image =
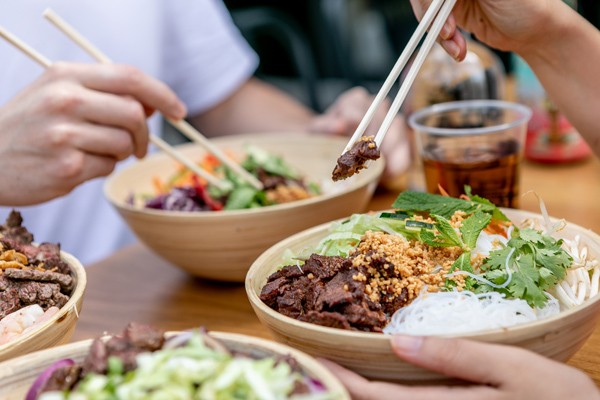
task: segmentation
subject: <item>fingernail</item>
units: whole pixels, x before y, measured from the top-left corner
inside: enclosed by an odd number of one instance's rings
[[[447,52],[451,56],[455,59],[458,59],[460,52],[460,48],[454,41],[448,40],[442,42],[442,45]]]
[[[449,23],[445,23],[440,34],[441,38],[445,40],[449,39],[451,36],[452,32],[452,28]]]
[[[181,113],[181,118],[185,117],[187,114],[187,107],[181,102],[180,101],[178,106],[179,110],[179,113]]]
[[[419,336],[399,335],[394,335],[392,338],[392,344],[395,349],[400,351],[401,353],[409,355],[418,353],[421,347],[423,342],[423,338]]]

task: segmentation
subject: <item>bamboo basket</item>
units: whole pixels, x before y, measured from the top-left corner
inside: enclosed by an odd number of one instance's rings
[[[62,259],[70,265],[75,284],[75,287],[71,296],[67,303],[53,316],[47,321],[40,325],[34,330],[0,346],[0,362],[8,359],[69,342],[74,332],[82,305],[83,297],[87,282],[85,269],[79,261],[72,255],[65,252],[61,252]]]
[[[311,181],[330,185],[326,193],[312,198],[266,207],[242,210],[210,212],[178,212],[137,208],[126,202],[132,193],[154,193],[152,178],[158,177],[165,181],[174,173],[176,167],[171,159],[164,154],[156,154],[111,175],[105,183],[104,194],[141,241],[156,253],[176,266],[198,277],[220,281],[243,282],[250,265],[267,248],[290,235],[321,223],[357,212],[363,212],[372,196],[384,167],[383,159],[371,163],[370,167],[350,179],[335,183],[331,183],[331,174],[337,160],[347,142],[347,138],[318,135],[295,135],[283,133],[279,134],[250,134],[220,138],[213,141],[220,149],[242,155],[244,147],[250,143],[279,156]],[[191,160],[200,160],[206,152],[196,144],[177,145],[177,151]]]
[[[41,351],[1,363],[0,364],[0,399],[7,400],[22,400],[36,377],[46,368],[56,361],[66,358],[70,358],[77,362],[81,362],[87,354],[93,340],[89,339]],[[304,374],[317,379],[324,384],[328,391],[334,394],[334,398],[340,400],[351,400],[345,388],[331,372],[309,355],[281,344],[263,339],[245,335],[219,332],[210,332],[211,336],[223,342],[229,350],[252,352],[252,356],[266,357],[279,355],[283,356],[290,355],[298,362]]]
[[[442,383],[448,378],[401,361],[393,354],[388,335],[373,333],[342,330],[299,321],[276,312],[261,301],[259,297],[262,288],[271,274],[277,270],[280,265],[284,251],[288,249],[297,252],[303,249],[314,247],[327,234],[330,222],[299,233],[273,246],[261,255],[250,268],[246,281],[246,291],[252,306],[262,324],[267,327],[278,341],[315,356],[331,360],[368,378],[407,383]],[[600,312],[600,294],[584,303],[550,318],[509,328],[485,331],[459,336],[480,341],[518,346],[559,361],[566,361],[581,347],[594,330]],[[588,247],[588,254],[600,260],[600,236],[589,230],[569,222],[559,235],[568,239],[580,234],[580,244]],[[528,218],[542,218],[539,214],[513,209],[503,209],[508,217],[517,223]]]

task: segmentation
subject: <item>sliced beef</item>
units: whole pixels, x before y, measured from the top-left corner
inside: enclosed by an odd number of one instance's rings
[[[53,306],[60,308],[66,304],[70,297],[63,294],[59,284],[47,282],[24,281],[12,280],[2,274],[0,277],[0,319],[13,312],[30,305],[37,304],[45,310]]]
[[[79,380],[81,377],[82,367],[75,365],[57,369],[53,372],[51,376],[46,382],[40,392],[53,391],[60,391],[71,390]]]
[[[26,280],[41,282],[48,282],[60,284],[61,289],[68,291],[72,289],[73,279],[70,275],[48,271],[44,271],[29,269],[21,269],[9,268],[4,271],[4,275],[8,278],[19,281]]]
[[[12,211],[8,217],[5,224],[0,226],[0,248],[10,265],[4,264],[4,270],[0,271],[0,319],[7,315],[24,307],[34,304],[39,304],[44,311],[53,306],[62,307],[68,301],[74,286],[74,282],[71,269],[67,263],[61,259],[60,245],[51,243],[43,243],[38,246],[32,244],[33,237],[22,224],[23,220],[19,212]],[[11,254],[13,250],[23,255]],[[27,262],[23,259],[27,257]]]
[[[357,268],[352,265],[352,260],[348,258],[312,254],[302,267],[294,266],[287,266],[271,275],[261,292],[260,298],[269,306],[282,314],[299,320],[336,328],[373,331],[380,331],[386,322],[386,316],[379,305],[371,301],[365,292],[366,284],[362,281],[354,279],[357,274],[365,274],[364,267]],[[346,311],[357,314],[351,316]]]
[[[12,210],[6,220],[5,224],[0,226],[0,234],[5,238],[7,238],[17,243],[22,244],[31,244],[34,240],[33,236],[26,228],[22,226],[23,220],[22,216],[18,211]]]
[[[144,352],[152,352],[162,348],[164,341],[164,332],[160,330],[146,325],[135,323],[130,323],[121,335],[115,335],[106,341],[99,339],[94,340],[89,353],[83,363],[83,373],[93,372],[104,375],[107,371],[109,357],[118,357],[123,364],[124,371],[130,371],[136,368],[137,364],[136,359],[137,355]]]
[[[321,312],[313,311],[309,311],[308,313],[298,318],[301,321],[307,322],[323,326],[348,330],[353,329],[349,322],[346,316],[337,312],[319,311]]]
[[[351,148],[340,156],[334,169],[332,175],[332,180],[336,181],[345,179],[355,174],[366,167],[365,163],[369,160],[376,160],[380,158],[380,151],[374,141],[374,137],[370,136],[364,137],[355,142]]]

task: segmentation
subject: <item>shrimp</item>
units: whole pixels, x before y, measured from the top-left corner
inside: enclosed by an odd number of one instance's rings
[[[35,304],[20,309],[4,317],[0,322],[0,345],[7,343],[20,335],[27,329],[33,326],[40,317],[44,316],[44,311],[39,305]]]

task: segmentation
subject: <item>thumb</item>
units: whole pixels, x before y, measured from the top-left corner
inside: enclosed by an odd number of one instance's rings
[[[490,384],[497,387],[509,380],[513,374],[522,367],[523,357],[542,357],[518,348],[459,339],[452,339],[433,337],[425,337],[402,335],[394,335],[391,341],[393,351],[401,358],[413,364],[448,376],[470,381],[476,383]]]

